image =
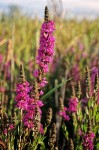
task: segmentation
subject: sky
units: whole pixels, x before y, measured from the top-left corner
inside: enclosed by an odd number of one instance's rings
[[[99,17],[99,0],[62,0],[63,2],[64,9],[70,14],[79,16],[80,15],[85,16],[89,15],[90,16],[96,16],[98,15]],[[5,9],[8,5],[13,5],[11,4],[18,5],[23,8],[23,10],[27,11],[26,12],[31,14],[34,13],[36,14],[37,12],[39,15],[43,12],[44,8],[47,4],[47,0],[0,0],[0,9],[1,11]]]

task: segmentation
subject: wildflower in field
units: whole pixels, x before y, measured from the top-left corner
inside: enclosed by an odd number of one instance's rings
[[[68,111],[72,113],[75,113],[77,110],[78,98],[76,97],[71,98],[69,100],[69,104]]]
[[[29,98],[30,100],[29,93],[30,89],[29,84],[25,79],[24,70],[22,65],[20,65],[20,81],[17,85],[16,89],[16,93],[17,93],[15,98],[16,102],[16,106],[20,109],[23,110],[27,110],[28,104]]]
[[[16,102],[16,107],[18,107],[22,112],[21,117],[23,118],[21,118],[25,126],[30,127],[32,127],[30,119],[33,118],[31,111],[31,110],[28,109],[29,105],[30,99],[29,93],[31,88],[29,85],[29,84],[26,80],[25,78],[23,66],[21,64],[20,66],[20,81],[17,85],[16,89],[16,93],[17,93],[15,98]]]
[[[62,98],[60,96],[59,103],[59,107],[60,111],[59,109],[59,114],[63,119],[68,121],[69,120],[70,120],[69,116],[67,114],[67,110],[69,110],[65,107],[64,106]]]
[[[34,115],[31,110],[29,111],[25,114],[23,118],[24,126],[28,128],[33,128],[34,124],[33,123],[33,119]]]
[[[27,109],[23,118],[24,125],[29,128],[33,128],[34,126],[35,110],[37,107],[38,109],[38,113],[40,114],[40,118],[41,118],[41,114],[42,114],[41,108],[43,105],[42,101],[39,100],[35,101],[36,100],[32,98],[31,97],[28,101]]]
[[[49,71],[49,66],[48,68],[49,63],[52,63],[53,59],[54,52],[54,48],[55,38],[53,37],[53,33],[55,29],[55,27],[54,22],[49,20],[48,17],[48,9],[46,6],[45,11],[45,20],[43,24],[42,24],[40,36],[40,46],[39,46],[37,59],[38,69],[35,70],[33,74],[34,76],[35,77],[36,77],[39,82],[39,86],[42,88],[43,87],[47,84],[46,77],[43,76]]]
[[[29,95],[28,93],[30,89],[29,88],[29,83],[26,81],[25,81],[22,83],[17,84],[17,86],[16,90],[17,94],[15,99],[17,103],[17,107],[23,110],[26,110],[28,106],[26,105],[28,105]]]
[[[67,114],[67,108],[65,106],[64,109],[59,112],[59,114],[62,118],[63,116],[63,119],[68,121],[69,120],[70,120],[69,116]]]
[[[52,34],[55,29],[54,24],[54,22],[52,21],[47,21],[49,22],[44,22],[42,26],[40,40],[40,46],[38,52],[37,62],[40,68],[43,72],[43,73],[47,73],[48,71],[48,64],[52,62],[54,53],[54,45],[55,39]]]
[[[36,128],[37,130],[38,131],[43,132],[43,128],[41,128],[42,126],[40,125],[41,115],[42,114],[41,107],[43,106],[43,102],[40,100],[40,96],[44,94],[44,91],[43,93],[42,88],[48,83],[46,79],[45,75],[48,71],[48,64],[52,62],[53,58],[54,50],[54,43],[55,39],[54,39],[53,35],[52,35],[55,28],[54,26],[54,22],[49,20],[48,20],[46,11],[48,11],[46,6],[45,11],[45,20],[43,24],[42,25],[40,37],[40,46],[38,50],[38,54],[37,59],[38,69],[34,70],[33,75],[35,78],[35,80],[33,88],[31,93],[32,93],[30,97],[29,96],[27,105],[28,104],[26,113],[23,119],[24,121],[25,126],[27,126],[29,128],[34,128],[34,134],[36,137]],[[35,120],[36,116],[34,115],[36,115],[35,111],[37,108],[37,113],[39,117],[39,121]]]
[[[94,148],[93,141],[95,136],[93,132],[92,132],[85,134],[83,137],[83,149],[86,150],[93,150]]]

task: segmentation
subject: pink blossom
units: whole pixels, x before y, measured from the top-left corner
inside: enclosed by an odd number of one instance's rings
[[[29,83],[25,81],[25,82],[17,84],[17,86],[16,90],[17,94],[15,98],[16,102],[16,105],[19,109],[26,110],[28,106],[29,97],[30,99],[28,92],[29,94],[30,88],[29,87]]]
[[[54,53],[54,47],[55,39],[52,34],[53,34],[53,33],[55,29],[54,22],[52,21],[48,21],[50,22],[44,22],[42,25],[40,37],[40,46],[38,50],[37,63],[39,67],[42,71],[43,73],[47,73],[49,69],[48,68],[48,64],[52,62]],[[34,76],[37,77],[39,71],[37,70],[35,71],[34,72]],[[41,84],[42,87],[46,85],[45,84]]]
[[[68,121],[69,120],[70,120],[69,116],[65,113],[67,113],[67,108],[65,106],[63,110],[60,110],[59,114],[62,118],[63,116],[63,119]]]
[[[41,89],[40,94],[40,96],[44,94],[44,93]]]
[[[12,124],[9,125],[9,130],[10,130],[14,129],[14,125]]]
[[[38,77],[39,75],[39,71],[37,70],[35,70],[33,74],[35,76],[33,77]]]
[[[83,136],[83,146],[84,150],[93,150],[94,148],[93,141],[95,137],[94,133],[92,132],[90,133],[88,133]]]
[[[47,83],[45,76],[40,83],[40,85],[39,83],[40,87],[44,87],[48,82]]]
[[[69,106],[68,111],[72,113],[75,113],[77,110],[78,98],[76,97],[72,98],[70,98],[69,101]]]

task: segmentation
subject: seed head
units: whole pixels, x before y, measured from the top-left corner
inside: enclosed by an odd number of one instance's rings
[[[69,144],[69,150],[74,150],[74,144],[72,139],[70,137]]]
[[[25,75],[23,65],[21,63],[20,68],[20,80],[19,78],[20,83],[21,83],[25,82]]]
[[[45,8],[45,17],[44,15],[45,22],[48,22],[49,20],[49,11],[47,5]]]
[[[51,122],[52,118],[52,108],[49,108],[47,112],[46,119],[46,125],[49,126]]]
[[[52,127],[50,131],[49,139],[48,144],[50,148],[54,148],[54,146],[56,142],[56,124],[54,123],[53,122]]]
[[[94,90],[95,93],[97,93],[98,89],[98,85],[99,87],[98,82],[98,74],[96,74],[95,77]]]
[[[81,86],[80,81],[78,81],[77,86],[77,98],[80,98],[81,94]]]
[[[76,97],[75,87],[76,86],[72,85],[72,97]]]

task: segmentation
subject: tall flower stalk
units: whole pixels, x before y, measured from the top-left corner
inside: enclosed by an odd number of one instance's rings
[[[42,24],[40,36],[40,45],[38,51],[38,55],[36,59],[37,65],[38,63],[38,68],[35,70],[34,71],[33,75],[35,78],[34,86],[33,87],[31,96],[34,100],[35,105],[38,109],[40,114],[40,119],[41,117],[42,112],[40,107],[44,106],[43,105],[42,101],[40,99],[41,95],[45,94],[44,93],[42,90],[43,86],[44,88],[47,83],[48,83],[46,79],[46,73],[47,73],[49,69],[48,68],[49,64],[53,61],[54,50],[54,46],[55,38],[53,37],[53,33],[55,29],[54,22],[49,20],[49,15],[47,5],[45,8],[45,14],[44,19],[45,17],[44,23]]]
[[[50,64],[53,60],[54,50],[54,46],[55,38],[53,37],[53,33],[55,29],[54,22],[49,20],[48,15],[48,9],[46,5],[45,10],[45,20],[43,24],[42,24],[40,36],[40,46],[38,50],[38,54],[37,59],[38,69],[34,71],[34,77],[36,78],[38,85],[40,89],[46,85],[47,83],[46,78],[45,76],[49,69],[48,68],[49,62]],[[39,92],[41,96],[42,94],[41,90],[40,92]]]
[[[41,124],[40,126],[41,115],[42,113],[41,108],[43,105],[42,101],[40,99],[41,95],[43,95],[43,93],[42,88],[47,84],[46,75],[47,71],[48,73],[48,67],[49,63],[51,63],[53,59],[54,51],[54,44],[55,40],[52,34],[55,28],[54,26],[54,22],[49,20],[49,18],[48,9],[46,5],[45,10],[45,19],[43,25],[42,23],[40,38],[40,45],[38,51],[38,55],[36,59],[38,65],[38,69],[35,70],[33,74],[35,78],[35,80],[32,88],[30,93],[30,88],[28,82],[27,83],[24,77],[24,72],[22,75],[20,70],[20,82],[17,86],[17,95],[16,97],[17,105],[21,110],[25,110],[25,114],[23,117],[24,125],[29,128],[31,128],[35,133],[35,125],[38,124],[39,123],[38,127],[40,131]],[[37,113],[39,117],[38,119],[35,120],[35,118],[37,115]],[[39,119],[39,122],[37,123],[36,121]]]

